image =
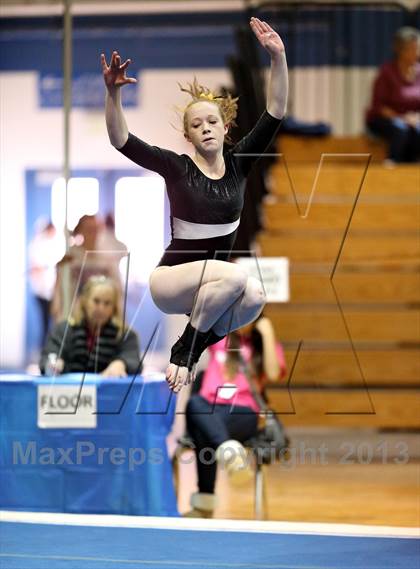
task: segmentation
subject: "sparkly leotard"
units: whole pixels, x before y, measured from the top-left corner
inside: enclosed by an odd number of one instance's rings
[[[140,166],[158,173],[164,177],[171,209],[171,227],[172,239],[158,265],[171,266],[193,261],[207,259],[228,260],[233,246],[243,206],[246,178],[252,166],[264,152],[269,145],[279,126],[281,121],[264,111],[253,129],[234,146],[224,154],[225,166],[225,175],[219,179],[211,179],[205,175],[188,155],[184,154],[179,155],[174,152],[150,145],[130,133],[127,142],[119,151]]]

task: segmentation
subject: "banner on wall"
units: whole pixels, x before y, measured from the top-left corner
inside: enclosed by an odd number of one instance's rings
[[[105,88],[103,78],[101,73],[85,73],[73,74],[72,85],[72,107],[77,108],[104,109],[104,96]],[[41,108],[61,108],[63,105],[63,86],[64,80],[62,75],[58,73],[44,73],[40,72],[38,76],[38,82],[39,104]],[[124,89],[123,99],[124,107],[136,107],[138,104],[138,91],[137,84],[127,85]]]

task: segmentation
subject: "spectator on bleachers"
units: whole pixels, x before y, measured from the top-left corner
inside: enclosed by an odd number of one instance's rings
[[[203,377],[199,392],[190,397],[186,410],[186,417],[188,433],[194,442],[198,477],[198,492],[191,496],[192,510],[185,515],[189,517],[211,517],[216,504],[215,489],[217,462],[224,468],[233,482],[239,482],[250,477],[250,471],[246,451],[242,443],[256,435],[258,428],[259,407],[254,397],[247,376],[251,377],[262,393],[267,381],[276,381],[286,376],[286,367],[282,347],[276,340],[272,322],[266,317],[260,316],[256,321],[232,333],[228,337],[209,347],[210,360]]]
[[[104,276],[91,276],[84,286],[72,316],[66,321],[57,323],[49,335],[41,354],[40,367],[41,373],[50,375],[62,373],[80,372],[99,373],[106,377],[122,377],[141,372],[138,336],[134,331],[124,327],[121,309],[121,297],[119,288],[114,281]]]
[[[366,120],[367,127],[373,134],[386,139],[389,145],[388,157],[390,161],[398,163],[403,162],[417,162],[420,158],[420,33],[416,28],[404,27],[397,31],[394,41],[394,59],[383,64],[374,83],[371,105],[367,113]]]
[[[113,279],[118,285],[120,292],[123,290],[119,268],[120,256],[116,257],[112,251],[101,249],[101,244],[99,240],[100,225],[96,215],[83,215],[78,222],[72,233],[72,244],[65,255],[57,265],[57,276],[51,308],[51,312],[55,322],[68,318],[68,311],[75,298],[80,292],[83,286],[92,275],[101,274]],[[64,294],[68,295],[67,308],[64,299]],[[66,268],[68,268],[68,272],[66,276]]]

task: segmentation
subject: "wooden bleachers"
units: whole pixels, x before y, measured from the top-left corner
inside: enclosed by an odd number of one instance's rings
[[[419,428],[420,330],[420,170],[418,165],[401,165],[391,168],[383,167],[380,144],[366,171],[367,157],[325,156],[320,168],[320,152],[328,152],[334,145],[344,154],[349,146],[324,139],[324,145],[317,148],[312,141],[305,141],[304,147],[290,137],[281,137],[283,154],[271,170],[271,199],[264,205],[265,229],[258,238],[261,256],[287,256],[290,260],[291,302],[267,305],[266,313],[273,321],[278,337],[283,343],[290,372],[287,388],[275,386],[268,388],[270,401],[287,425],[304,426],[353,426],[400,428]]]
[[[362,135],[358,136],[348,136],[338,137],[334,136],[318,137],[307,136],[303,137],[288,135],[282,135],[280,141],[281,146],[280,150],[285,155],[287,159],[292,161],[317,162],[321,153],[332,154],[372,154],[372,162],[382,162],[386,157],[387,150],[385,144],[381,140]],[[346,160],[350,159],[347,155]]]

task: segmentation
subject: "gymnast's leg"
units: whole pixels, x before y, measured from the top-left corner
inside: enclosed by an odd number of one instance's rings
[[[229,307],[226,311],[212,327],[213,332],[218,336],[222,337],[227,335],[231,332],[238,329],[255,320],[259,316],[263,309],[266,302],[266,295],[261,282],[256,277],[248,277],[246,287],[244,292],[231,307]]]
[[[226,311],[244,292],[247,282],[247,274],[239,267],[231,263],[215,260],[199,261],[172,266],[162,266],[154,270],[149,281],[152,298],[159,309],[168,314],[191,314],[191,323],[198,331],[207,332]]]
[[[164,312],[170,314],[191,313],[191,325],[200,332],[207,332],[243,294],[247,286],[248,277],[244,271],[236,265],[222,261],[214,260],[198,261],[172,266],[162,266],[154,270],[149,279],[151,295],[156,305]],[[171,387],[177,390],[188,378],[188,369],[170,364],[167,371],[167,378]]]

